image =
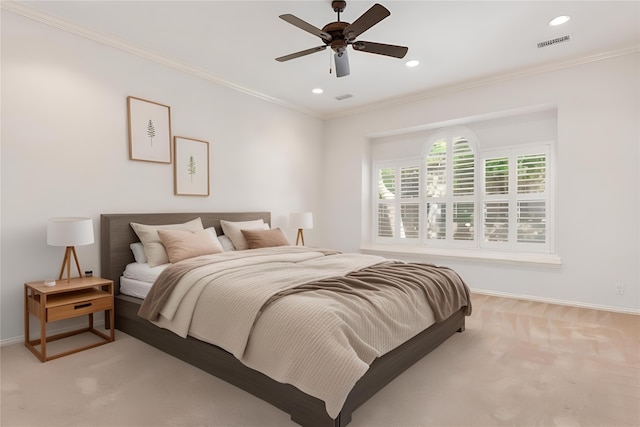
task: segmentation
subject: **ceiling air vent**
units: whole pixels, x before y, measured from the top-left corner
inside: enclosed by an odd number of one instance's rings
[[[350,98],[354,97],[353,96],[352,94],[346,94],[342,95],[335,97],[335,99],[340,101],[343,100]]]
[[[537,47],[539,48],[543,48],[549,46],[561,43],[570,41],[571,40],[571,36],[570,35],[566,35],[564,36],[544,41],[537,43]]]

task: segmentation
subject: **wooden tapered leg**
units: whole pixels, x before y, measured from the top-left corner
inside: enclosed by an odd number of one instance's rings
[[[71,249],[75,262],[77,270],[78,270],[79,277],[83,277],[83,276],[78,259],[76,252],[75,247],[72,246]],[[68,273],[68,278],[70,277]],[[69,262],[70,264],[70,261]]]
[[[83,277],[82,274],[76,252],[74,246],[67,246],[66,249],[65,254],[61,268],[59,276],[59,280],[62,280],[65,268],[66,266],[67,276],[67,282],[69,282],[70,278],[71,261],[71,257],[73,257],[79,274],[79,277]]]
[[[65,268],[66,265],[67,269],[67,276],[69,276],[69,267],[70,269],[69,260],[70,251],[69,248],[71,247],[67,247],[65,253],[59,276],[59,280],[62,280]]]

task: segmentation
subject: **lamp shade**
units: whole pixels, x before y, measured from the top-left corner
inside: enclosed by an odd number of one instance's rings
[[[91,218],[83,217],[59,217],[57,218],[49,218],[47,226],[47,244],[54,246],[75,246],[86,245],[94,243],[93,223]]]
[[[296,229],[313,229],[313,214],[310,212],[306,212],[304,213],[290,213],[289,220],[289,227]]]

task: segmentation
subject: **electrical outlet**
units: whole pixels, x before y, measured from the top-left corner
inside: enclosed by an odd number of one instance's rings
[[[625,294],[624,293],[624,284],[616,284],[616,294],[621,295]]]

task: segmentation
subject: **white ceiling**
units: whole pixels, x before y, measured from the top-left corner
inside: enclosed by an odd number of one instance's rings
[[[351,75],[340,78],[330,73],[330,49],[282,63],[275,61],[277,57],[323,44],[320,39],[280,19],[279,15],[289,13],[319,28],[337,19],[329,0],[308,1],[45,1],[11,2],[14,6],[2,7],[65,27],[108,43],[148,55],[152,58],[273,101],[322,117],[333,117],[385,103],[432,94],[448,89],[539,69],[545,69],[638,50],[640,43],[640,1],[413,1],[379,0],[392,14],[357,38],[361,40],[409,46],[409,51],[404,60],[349,50]],[[341,14],[341,21],[352,22],[374,4],[373,1],[348,1],[346,10]],[[572,41],[541,48],[536,43],[570,34]],[[559,15],[569,15],[573,18],[561,27],[550,27],[547,22]],[[420,66],[410,69],[404,65],[407,59],[419,59]],[[318,86],[324,90],[324,94],[316,95],[310,91]],[[352,97],[339,102],[335,97],[351,93]]]

